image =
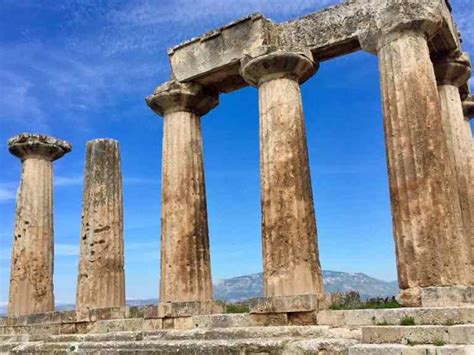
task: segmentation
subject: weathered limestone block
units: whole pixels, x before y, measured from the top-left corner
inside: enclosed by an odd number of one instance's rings
[[[34,134],[22,134],[9,140],[8,144],[10,152],[22,160],[22,176],[17,201],[12,261],[8,311],[11,316],[54,311],[53,276],[54,244],[53,235],[53,169],[52,162],[71,151],[71,145],[67,142],[51,137]]]
[[[218,97],[216,92],[204,88],[197,84],[180,84],[176,82],[169,82],[157,88],[153,94],[147,98],[148,105],[158,114],[164,116],[162,191],[161,269],[160,303],[173,302],[212,301],[212,288],[206,199],[201,135],[200,116],[204,115],[218,104]]]
[[[453,307],[474,306],[474,286],[456,286],[452,287],[431,287],[422,289],[421,299],[423,307]],[[471,312],[474,314],[474,307]]]
[[[440,134],[444,134],[447,142],[451,162],[454,166],[462,212],[464,232],[464,242],[457,245],[459,249],[458,257],[467,256],[466,264],[470,267],[465,273],[467,277],[464,281],[465,285],[474,285],[474,159],[474,145],[470,123],[465,118],[459,88],[467,82],[471,74],[471,70],[469,56],[465,53],[460,55],[456,53],[450,56],[444,56],[435,60],[435,70],[440,98],[442,120],[444,130]],[[465,251],[470,251],[466,256]]]
[[[438,27],[439,19],[425,5],[427,1],[421,1],[419,12],[411,12],[407,21],[401,19],[397,22],[397,12],[382,14],[380,19],[374,22],[363,40],[368,51],[378,52],[384,111],[384,120],[394,231],[397,254],[398,279],[401,290],[399,298],[405,306],[416,306],[421,304],[420,287],[457,285],[463,284],[469,269],[467,251],[460,255],[458,246],[464,242],[461,211],[456,178],[452,165],[446,138],[442,133],[444,129],[439,98],[433,66],[430,57],[427,40]]]
[[[324,294],[318,251],[316,226],[308,158],[303,112],[300,89],[300,84],[314,74],[318,66],[313,60],[310,52],[302,53],[279,51],[243,60],[241,74],[250,84],[259,88],[260,123],[260,159],[262,206],[262,229],[264,272],[264,297],[316,294]]]
[[[83,199],[82,224],[80,242],[80,251],[76,306],[77,312],[83,312],[90,309],[116,307],[125,307],[124,247],[123,242],[123,203],[121,165],[119,143],[111,139],[97,139],[87,143]]]
[[[254,56],[256,51],[266,46],[284,49],[301,47],[309,49],[318,61],[326,60],[355,51],[360,49],[359,37],[365,33],[373,18],[383,15],[390,21],[392,17],[403,20],[413,18],[415,15],[438,19],[436,31],[430,39],[429,44],[432,53],[445,53],[459,48],[459,37],[451,16],[449,7],[445,0],[387,0],[383,1],[363,0],[350,0],[292,21],[279,24],[273,22],[260,14],[254,14],[192,39],[172,48],[169,53],[173,76],[177,81],[184,82],[194,81],[203,85],[216,87],[219,92],[227,92],[235,90],[246,85],[239,74],[239,64],[247,52]]]

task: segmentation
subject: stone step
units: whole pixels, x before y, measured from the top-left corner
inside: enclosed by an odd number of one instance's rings
[[[362,328],[362,342],[376,344],[387,343],[416,344],[474,344],[474,325],[461,325],[447,326],[425,325],[423,326],[371,326]]]
[[[407,308],[385,309],[340,310],[324,310],[319,312],[317,316],[317,325],[346,326],[389,325],[399,325],[402,320],[412,316],[416,325],[449,325],[474,323],[474,307],[439,307],[437,308]]]
[[[414,346],[398,344],[358,344],[350,347],[349,350],[348,355],[474,355],[474,345],[446,345],[442,346],[428,345],[414,345]]]
[[[263,339],[284,337],[313,338],[345,338],[358,340],[361,339],[361,329],[337,328],[332,328],[328,326],[285,326],[283,327],[251,327],[247,328],[243,327],[233,328],[211,329],[173,330],[135,331],[107,333],[85,334],[57,335],[32,335],[25,339],[25,336],[10,336],[9,341],[42,341],[50,343],[57,342],[99,342],[110,341],[173,340],[223,340],[261,338]]]
[[[328,339],[320,338],[307,340],[303,339],[282,337],[271,339],[260,339],[256,338],[248,339],[216,340],[145,340],[132,342],[122,341],[92,342],[72,342],[54,343],[42,342],[15,344],[8,349],[4,348],[0,351],[7,351],[12,354],[19,353],[45,353],[52,354],[57,353],[72,352],[102,354],[125,354],[145,352],[149,353],[183,355],[193,354],[197,355],[202,354],[237,354],[279,354],[283,355],[298,354],[310,354],[345,355],[351,345],[355,344],[355,340],[341,339]]]

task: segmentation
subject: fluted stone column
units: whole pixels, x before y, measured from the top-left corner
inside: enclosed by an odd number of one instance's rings
[[[474,285],[474,146],[471,128],[469,121],[465,119],[459,88],[467,82],[471,74],[470,62],[467,54],[439,57],[435,62],[435,72],[438,83],[438,89],[440,97],[441,115],[451,161],[454,165],[463,220],[464,234],[465,241],[457,246],[460,250],[459,257],[466,256],[463,250],[470,250],[467,256],[469,260],[465,261],[470,267],[465,274],[468,278],[464,281],[464,285]]]
[[[405,306],[417,306],[421,304],[421,287],[462,285],[468,271],[467,251],[463,250],[460,256],[458,247],[464,241],[461,211],[456,178],[446,139],[435,75],[426,38],[438,28],[438,19],[430,13],[417,10],[411,14],[414,23],[397,17],[406,15],[395,10],[392,14],[388,10],[369,32],[366,38],[361,38],[362,47],[372,52],[378,52],[384,112],[384,120],[394,232],[396,247],[399,284],[401,291],[399,299]],[[415,18],[420,14],[428,18]]]
[[[161,248],[161,276],[160,303],[207,302],[213,299],[211,274],[207,211],[200,118],[218,104],[218,97],[216,92],[196,84],[182,84],[171,81],[157,88],[153,94],[147,98],[147,103],[155,112],[164,117],[162,184]],[[201,309],[202,313],[208,313],[212,311]]]
[[[271,297],[305,295],[322,295],[324,291],[317,244],[317,235],[308,157],[300,84],[316,72],[318,65],[313,59],[309,51],[300,53],[280,51],[246,59],[242,63],[241,74],[247,82],[259,88],[260,136],[260,159],[263,251],[264,271],[264,297]]]
[[[22,160],[22,176],[17,201],[12,261],[10,283],[8,312],[10,316],[48,312],[54,310],[53,277],[54,253],[53,226],[53,169],[52,162],[71,151],[71,145],[67,142],[51,137],[34,134],[22,134],[9,140],[8,145],[11,153]]]
[[[82,223],[80,241],[80,252],[77,291],[76,310],[80,312],[90,309],[125,306],[124,246],[123,239],[123,202],[121,164],[119,142],[111,139],[97,139],[87,143],[83,199]]]

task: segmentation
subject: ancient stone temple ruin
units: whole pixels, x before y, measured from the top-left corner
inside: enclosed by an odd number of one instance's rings
[[[448,0],[349,0],[341,4],[280,25],[257,13],[174,47],[169,52],[172,77],[145,99],[149,107],[163,118],[160,303],[143,307],[126,307],[125,296],[121,162],[118,142],[106,139],[91,141],[87,146],[76,312],[54,312],[53,263],[52,162],[72,150],[67,142],[41,135],[23,134],[9,140],[10,152],[22,159],[23,168],[17,204],[8,317],[0,318],[0,351],[35,352],[71,351],[84,352],[136,352],[194,354],[474,354],[474,144],[469,120],[474,116],[474,100],[470,93],[471,61],[463,50]],[[377,310],[332,310],[323,286],[300,86],[307,80],[317,80],[317,69],[326,61],[361,49],[378,56],[380,73],[389,182],[400,293],[397,298],[404,308]],[[252,301],[249,314],[227,314],[223,303],[213,300],[201,128],[201,117],[219,105],[219,95],[247,86],[255,87],[259,94],[260,160],[264,297]]]

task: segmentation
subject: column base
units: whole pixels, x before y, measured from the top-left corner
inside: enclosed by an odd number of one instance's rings
[[[457,307],[474,306],[474,286],[450,286],[446,287],[430,287],[421,289],[421,303],[422,307]]]
[[[306,294],[304,295],[280,296],[272,297],[268,297],[253,299],[250,303],[250,314],[281,313],[311,312],[329,308],[330,298],[325,294]]]
[[[474,286],[441,286],[437,287],[427,287],[423,288],[417,287],[401,290],[399,294],[396,298],[399,303],[405,307],[457,307],[474,306]]]
[[[157,305],[147,306],[144,311],[144,319],[161,318],[173,318],[188,317],[198,315],[218,314],[225,313],[225,304],[220,302],[212,301],[192,301],[188,302],[169,302],[165,303],[161,302]]]

